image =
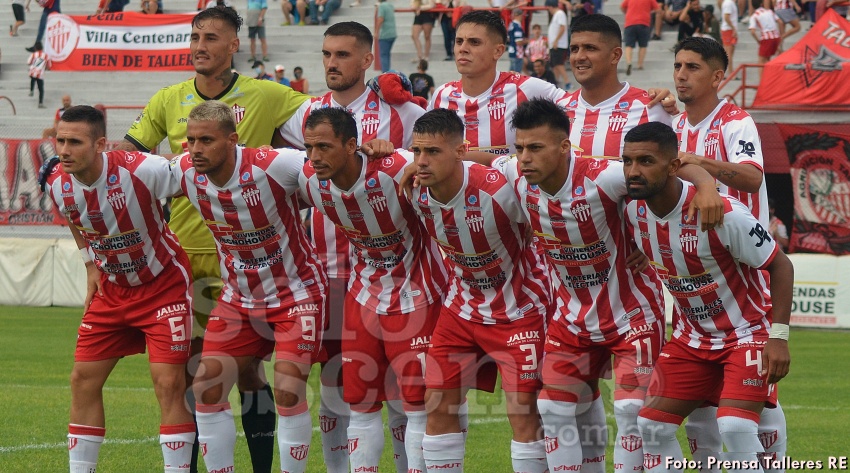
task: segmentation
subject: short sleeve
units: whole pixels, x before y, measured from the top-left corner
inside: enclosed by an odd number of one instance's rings
[[[137,169],[134,175],[141,179],[147,186],[156,199],[162,199],[174,196],[180,192],[180,183],[179,179],[175,177],[172,171],[172,167],[169,160],[161,156],[150,154],[144,154],[145,158]]]
[[[304,143],[303,124],[311,104],[309,100],[302,104],[292,116],[282,124],[278,131],[281,137],[292,146],[299,149],[304,149]]]
[[[154,95],[131,126],[125,137],[129,141],[142,151],[149,151],[158,145],[167,135],[165,111],[166,93],[166,89],[162,89]]]
[[[306,153],[301,150],[297,150],[289,148],[285,148],[275,150],[276,154],[272,159],[270,164],[266,171],[267,175],[274,180],[290,193],[297,193],[300,189],[300,178],[306,157]]]
[[[748,163],[753,164],[763,171],[764,166],[764,162],[759,134],[754,121],[749,116],[741,119],[728,122],[723,128],[724,142],[727,148],[727,157],[730,162],[735,163]]]
[[[726,247],[735,259],[753,268],[761,268],[771,260],[777,248],[776,243],[770,235],[769,230],[763,227],[744,205],[733,198],[729,198],[732,210],[725,213],[723,226],[715,229],[720,240]]]

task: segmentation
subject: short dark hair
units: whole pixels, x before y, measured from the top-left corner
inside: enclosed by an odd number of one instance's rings
[[[757,9],[763,5],[763,1],[761,0],[752,0],[752,2],[753,8]]]
[[[441,108],[436,108],[425,113],[416,120],[413,126],[412,132],[417,134],[440,135],[447,137],[454,136],[463,139],[465,131],[464,123],[455,111]]]
[[[674,55],[683,50],[692,51],[700,55],[702,59],[711,66],[725,71],[728,67],[729,61],[728,55],[721,44],[712,38],[696,37],[691,37],[683,40],[676,45],[674,51]]]
[[[324,37],[333,36],[350,36],[355,38],[355,40],[359,45],[371,48],[373,44],[373,36],[369,28],[358,22],[350,21],[336,23],[327,28],[324,34]]]
[[[211,19],[218,19],[230,25],[236,33],[238,33],[243,23],[242,19],[235,10],[231,7],[220,5],[203,10],[197,14],[195,16],[192,21],[192,27],[196,27],[199,22]]]
[[[570,132],[570,123],[564,109],[549,99],[537,98],[527,101],[518,106],[511,118],[511,125],[514,129],[521,130],[527,130],[544,126],[549,126],[551,129],[563,131],[568,137]]]
[[[619,45],[622,43],[622,32],[620,26],[617,21],[608,16],[601,14],[587,14],[574,19],[570,28],[570,34],[582,32],[599,33]]]
[[[330,125],[336,137],[341,138],[342,142],[346,143],[353,137],[357,142],[358,134],[357,123],[352,113],[343,108],[337,107],[329,107],[316,110],[310,113],[305,122],[305,129],[314,129],[319,125],[324,123]]]
[[[418,64],[418,68],[422,70],[424,72],[428,70],[429,65],[427,60],[425,59],[421,59]]]
[[[467,23],[484,26],[490,33],[496,35],[500,40],[502,44],[507,44],[507,31],[504,23],[499,15],[493,11],[483,10],[473,10],[461,16],[456,25],[455,30],[459,29],[462,24]]]
[[[90,127],[92,139],[96,140],[102,137],[106,137],[106,132],[105,117],[101,111],[91,106],[85,105],[79,105],[68,108],[60,118],[60,122],[75,123],[86,123]]]
[[[660,151],[666,156],[671,156],[671,159],[677,157],[678,153],[678,139],[676,134],[670,126],[661,122],[648,122],[636,126],[627,132],[624,138],[624,143],[637,142],[647,142],[656,143]]]

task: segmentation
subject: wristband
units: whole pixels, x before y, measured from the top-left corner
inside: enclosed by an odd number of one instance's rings
[[[88,247],[83,247],[85,248],[80,248],[79,251],[82,257],[84,264],[88,264],[88,263],[92,262],[92,260],[88,252]]]
[[[772,339],[779,339],[787,341],[789,339],[790,329],[789,325],[779,323],[775,323],[771,326],[769,338]]]

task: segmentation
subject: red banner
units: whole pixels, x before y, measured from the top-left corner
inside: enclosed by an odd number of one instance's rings
[[[834,9],[829,9],[805,35],[788,50],[776,57],[765,65],[753,107],[778,108],[793,106],[812,106],[821,109],[850,109],[850,68],[847,63],[850,62],[850,22],[835,13]]]
[[[70,16],[57,13],[51,14],[48,19],[44,43],[45,51],[53,62],[53,70],[63,71],[170,70],[193,70],[189,45],[191,33],[191,23],[194,13],[148,15],[136,12],[119,12],[100,15],[80,16]]]
[[[30,140],[0,139],[0,225],[65,225],[66,219],[58,213],[50,198],[38,190],[37,175],[42,162],[55,154],[53,143],[48,140]]]
[[[777,124],[788,152],[791,167],[790,171],[794,193],[794,214],[790,245],[790,252],[808,252],[841,255],[850,254],[850,133],[824,132],[820,129],[795,125]]]

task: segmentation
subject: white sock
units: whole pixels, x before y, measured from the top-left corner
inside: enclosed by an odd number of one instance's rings
[[[701,471],[705,473],[720,473],[721,469],[716,462],[709,462],[709,458],[719,458],[722,448],[722,441],[717,425],[717,407],[701,407],[693,411],[688,417],[685,425],[689,446],[693,460],[701,462],[703,467]]]
[[[785,456],[787,445],[787,436],[786,423],[784,412],[778,402],[776,408],[764,408],[762,411],[759,424],[759,439],[766,453],[770,454],[765,456],[774,461],[781,461]],[[765,473],[785,473],[784,468],[765,468]]]
[[[69,424],[68,445],[70,473],[95,473],[100,448],[105,436],[105,428],[99,427],[86,426],[77,424]]]
[[[405,440],[408,420],[403,408],[402,402],[398,400],[386,401],[388,420],[388,426],[390,430],[394,461],[398,473],[407,473],[408,469],[408,461]]]
[[[549,399],[537,399],[538,409],[543,424],[545,437],[545,450],[549,466],[554,471],[574,471],[582,467],[583,454],[577,426],[576,414],[577,404],[572,402],[556,401]]]
[[[307,459],[312,437],[312,420],[305,401],[301,404],[290,408],[278,408],[278,444],[280,456],[280,470],[289,473],[304,473],[307,466]]]
[[[426,467],[422,449],[422,444],[425,432],[427,417],[426,411],[406,411],[407,419],[407,424],[405,436],[405,447],[408,464],[407,469],[407,473],[426,473]]]
[[[747,462],[752,461],[758,462],[758,454],[764,451],[758,437],[758,423],[753,419],[744,417],[748,411],[732,408],[719,408],[717,422],[726,450],[725,459],[734,461],[738,460]],[[760,467],[756,469],[739,469],[727,468],[728,473],[763,471]]]
[[[347,433],[348,437],[349,457],[351,472],[377,471],[384,446],[384,434],[381,411],[379,410],[371,413],[352,411],[349,426]]]
[[[234,450],[236,438],[236,430],[232,411],[229,404],[220,404],[214,405],[196,404],[196,421],[198,429],[198,438],[201,453],[208,471],[222,470],[227,471],[234,468]]]
[[[449,433],[451,434],[433,435],[425,435],[422,442],[423,454],[428,470],[438,470],[443,473],[462,473],[463,469],[465,449],[464,441],[462,433]]]
[[[319,421],[324,461],[328,473],[347,473],[349,468],[348,463],[348,438],[347,433],[350,416],[350,406],[342,400],[342,388],[320,385],[320,396]]]
[[[614,413],[617,426],[617,433],[614,446],[613,459],[616,470],[622,470],[626,472],[640,471],[644,460],[641,435],[637,425],[638,414],[644,402],[639,399],[622,399],[614,401]]]
[[[511,440],[511,459],[514,473],[543,473],[548,472],[548,466],[546,458],[545,445],[544,441],[540,440],[528,443],[522,443]]]
[[[465,442],[468,433],[469,421],[469,408],[468,399],[465,397],[463,403],[459,406],[458,411],[458,415],[461,432],[464,437]]]
[[[598,395],[592,402],[577,406],[576,424],[581,434],[581,441],[583,458],[582,473],[605,473],[605,458],[608,434],[608,430],[602,397]]]
[[[159,442],[161,446],[164,462],[164,469],[165,473],[188,473],[190,468],[192,451],[195,439],[195,423],[177,425],[161,426]]]
[[[684,458],[681,448],[676,437],[676,433],[683,419],[681,417],[644,407],[640,412],[637,422],[643,440],[644,462],[644,468],[647,473],[659,473],[665,471],[683,471],[683,465],[679,468],[674,468],[673,461],[683,462]]]

